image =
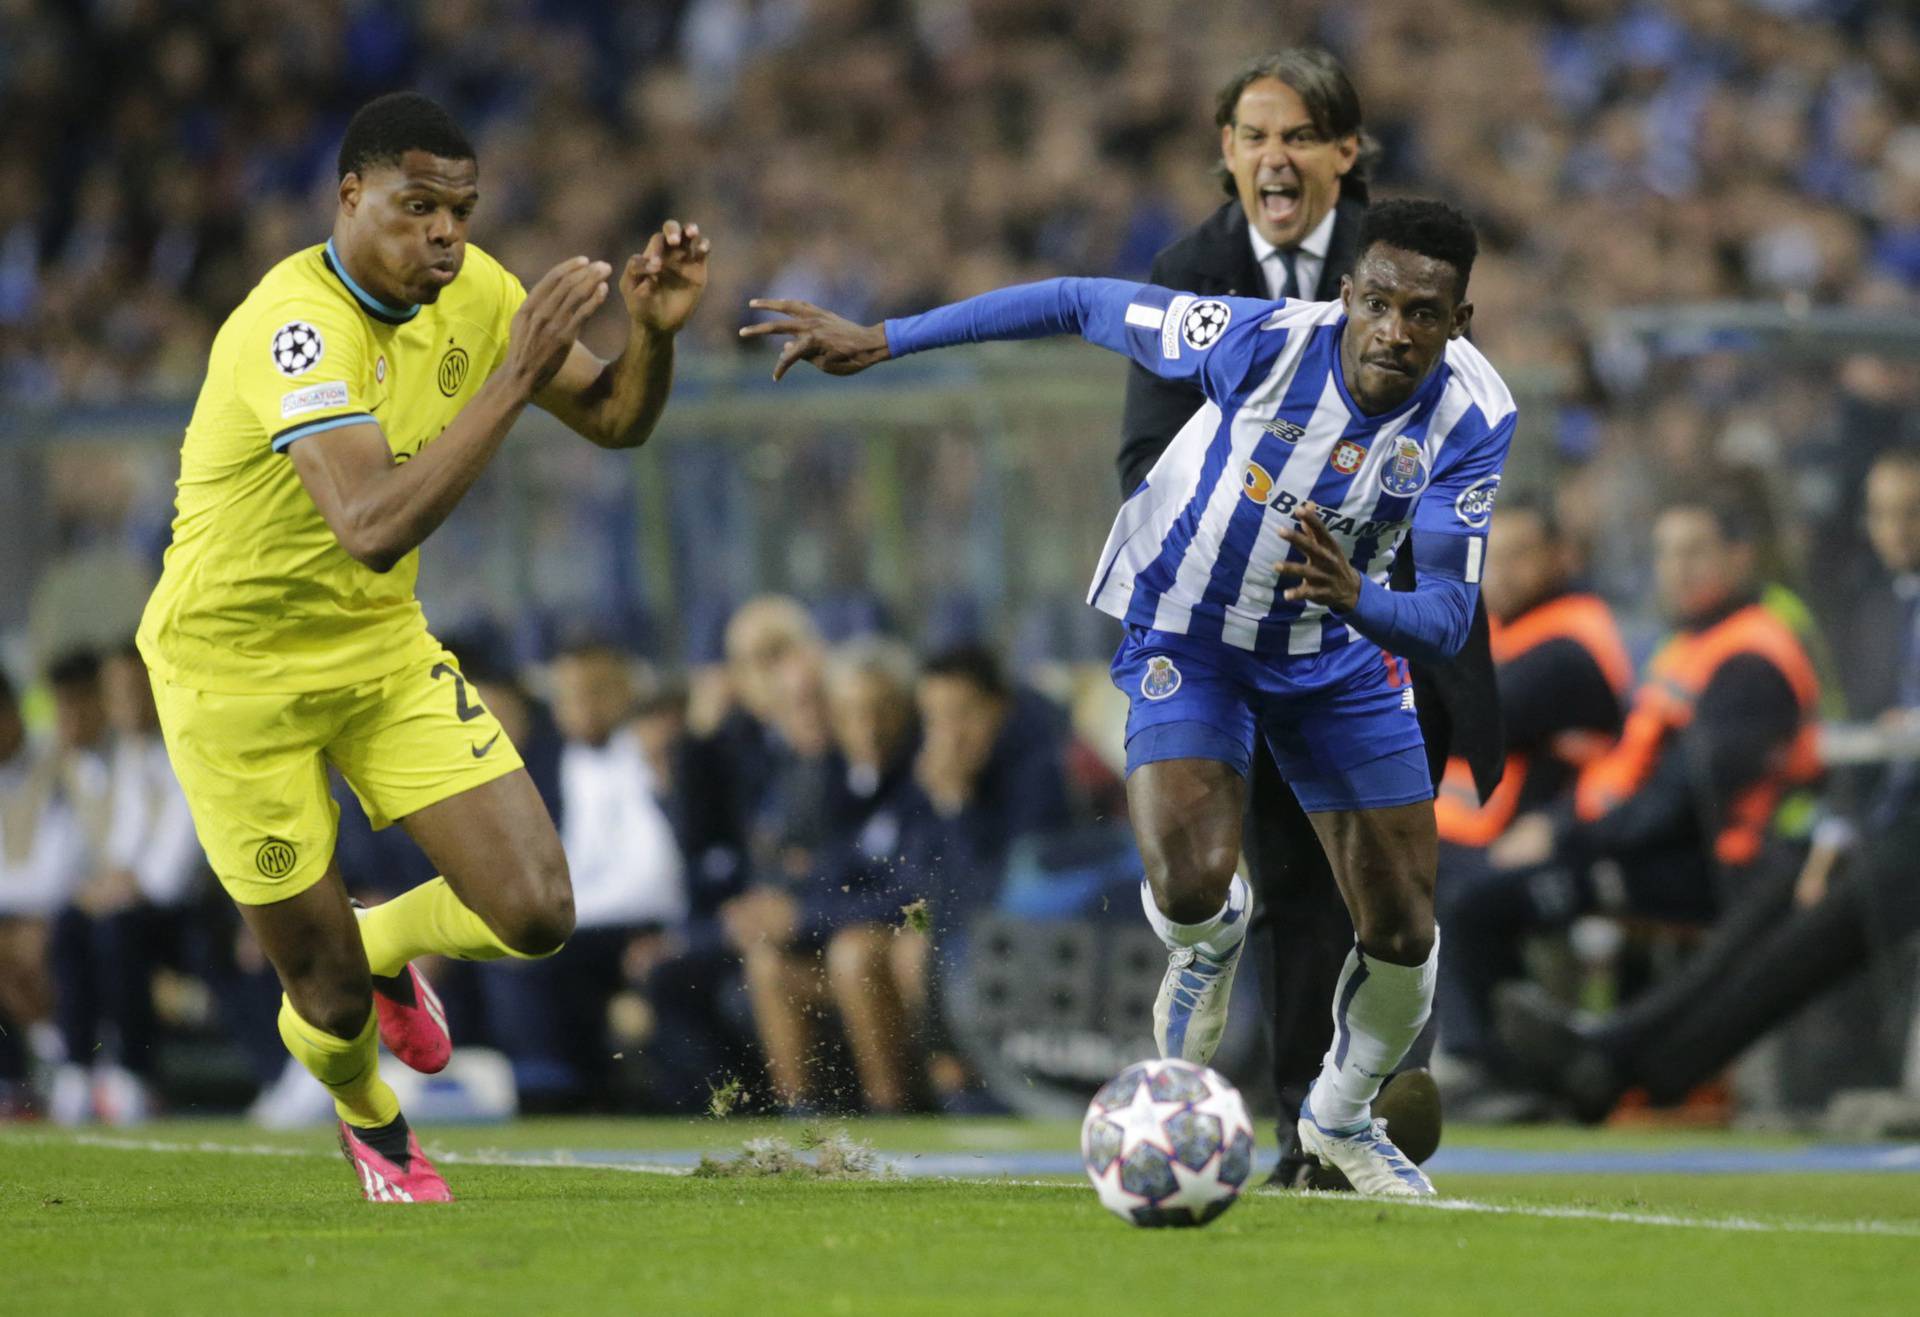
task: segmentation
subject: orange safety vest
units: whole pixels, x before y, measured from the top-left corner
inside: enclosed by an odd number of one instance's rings
[[[1505,664],[1552,640],[1572,639],[1586,650],[1623,704],[1632,681],[1632,664],[1608,604],[1593,594],[1563,594],[1505,623],[1490,619],[1490,645],[1495,664]],[[1509,827],[1519,806],[1532,755],[1518,752],[1508,754],[1500,783],[1484,803],[1479,798],[1469,763],[1459,756],[1450,758],[1435,800],[1436,822],[1441,839],[1460,846],[1486,847]],[[1614,738],[1599,732],[1573,731],[1556,738],[1546,752],[1576,770],[1611,747]]]
[[[1805,784],[1820,776],[1816,721],[1820,691],[1814,666],[1794,632],[1769,609],[1754,603],[1705,630],[1672,638],[1653,658],[1617,746],[1582,771],[1575,793],[1575,811],[1582,821],[1594,821],[1622,803],[1647,781],[1671,737],[1690,724],[1698,698],[1724,663],[1741,654],[1759,655],[1780,671],[1793,689],[1802,721],[1793,742],[1761,778],[1741,791],[1728,805],[1714,845],[1714,856],[1725,865],[1745,865],[1756,859],[1779,800],[1789,787]]]

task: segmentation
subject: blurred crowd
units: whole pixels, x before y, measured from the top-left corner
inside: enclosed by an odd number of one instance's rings
[[[1580,324],[1619,306],[1745,296],[1858,306],[1910,306],[1920,279],[1920,35],[1906,6],[1869,0],[1380,0],[1363,6],[1226,0],[1197,9],[1171,0],[669,0],[610,6],[579,0],[320,0],[292,8],[167,0],[6,0],[0,22],[0,397],[38,403],[191,394],[215,326],[270,264],[325,233],[338,135],[350,110],[376,91],[413,85],[443,100],[472,128],[483,170],[476,238],[528,279],[576,250],[616,257],[668,214],[699,219],[716,243],[715,286],[695,334],[726,345],[748,295],[804,296],[871,318],[1017,281],[1065,273],[1143,276],[1155,251],[1205,211],[1212,196],[1210,91],[1253,51],[1317,40],[1343,57],[1365,95],[1379,187],[1439,194],[1468,208],[1488,237],[1475,280],[1484,343],[1506,369],[1580,354]]]
[[[572,872],[578,928],[563,956],[543,961],[428,966],[467,1046],[493,1046],[511,1061],[521,1108],[699,1110],[716,1101],[771,1110],[946,1108],[985,1100],[929,1005],[974,913],[995,903],[1014,848],[1040,835],[1116,816],[1119,782],[1072,734],[1065,709],[1010,679],[990,649],[966,644],[918,659],[896,641],[872,636],[831,647],[797,601],[768,595],[741,606],[726,626],[724,661],[673,682],[597,636],[570,638],[530,685],[478,645],[464,647],[466,677],[513,738],[558,825]],[[294,1123],[328,1111],[326,1095],[281,1054],[272,1020],[273,980],[212,882],[161,743],[141,660],[128,650],[63,654],[42,674],[55,714],[45,736],[27,737],[13,689],[0,687],[0,1088],[15,1110],[42,1106],[61,1122],[142,1120],[163,1084],[161,1030],[237,1041],[259,1091],[254,1114],[266,1123]],[[374,832],[349,789],[335,780],[341,816],[338,862],[351,892],[371,904],[434,876],[402,827]]]

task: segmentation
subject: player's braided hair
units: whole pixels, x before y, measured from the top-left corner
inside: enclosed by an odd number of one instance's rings
[[[1361,259],[1374,244],[1384,244],[1449,264],[1457,273],[1455,298],[1464,299],[1471,271],[1479,250],[1473,224],[1461,211],[1435,200],[1393,200],[1370,205],[1361,222],[1356,256]]]
[[[370,167],[397,162],[405,152],[418,149],[446,159],[475,159],[477,154],[463,131],[446,110],[428,97],[412,92],[395,92],[375,98],[360,108],[349,121],[338,156],[338,176],[343,179],[350,173],[364,174]]]

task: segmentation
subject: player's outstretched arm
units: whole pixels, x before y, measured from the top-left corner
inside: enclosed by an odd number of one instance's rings
[[[513,317],[506,363],[492,374],[436,440],[407,462],[397,463],[377,423],[344,426],[298,439],[286,450],[312,499],[345,551],[375,572],[387,572],[437,528],[482,472],[524,407],[563,367],[586,319],[605,301],[612,267],[578,256],[554,268],[536,284]]]
[[[604,361],[577,341],[554,378],[534,401],[594,444],[609,448],[637,448],[649,438],[666,404],[672,385],[675,336],[697,306],[707,284],[710,241],[701,235],[698,225],[669,220],[650,240],[644,252],[629,257],[618,284],[630,318],[627,345],[612,362]]]
[[[1274,304],[1238,299],[1200,299],[1155,286],[1101,278],[1057,278],[998,290],[879,325],[861,326],[805,302],[755,299],[750,307],[779,313],[783,318],[741,328],[741,337],[790,336],[774,371],[777,380],[797,361],[809,361],[829,374],[848,375],[894,357],[960,344],[1072,334],[1130,358],[1165,378],[1190,380],[1211,396],[1221,396],[1242,378],[1251,363],[1271,356],[1285,339],[1277,333],[1258,348],[1242,330],[1249,323],[1257,325]],[[1228,339],[1228,326],[1238,314],[1240,322]]]

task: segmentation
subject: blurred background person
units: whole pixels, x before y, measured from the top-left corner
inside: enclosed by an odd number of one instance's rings
[[[1487,853],[1518,819],[1557,808],[1569,800],[1580,769],[1614,746],[1633,684],[1634,668],[1611,607],[1580,584],[1581,558],[1545,500],[1509,496],[1502,500],[1490,532],[1482,592],[1490,617],[1506,757],[1499,787],[1482,803],[1468,764],[1456,757],[1449,762],[1434,805],[1441,846],[1435,917],[1451,930],[1456,908],[1472,909],[1474,884],[1488,880]],[[1455,1112],[1487,1111],[1484,1091],[1503,1067],[1484,1012],[1487,983],[1519,975],[1522,949],[1517,940],[1442,959],[1434,1002],[1440,1030],[1436,1069]]]
[[[72,892],[87,876],[88,853],[78,815],[63,779],[61,753],[53,743],[28,737],[13,684],[0,672],[0,1106],[8,1116],[30,1115],[42,1109],[46,1093],[36,1092],[35,1071],[49,1073],[67,1054],[54,1022],[54,992],[48,965],[48,928]]]
[[[1920,760],[1912,755],[1920,724],[1920,450],[1900,449],[1881,456],[1868,471],[1863,521],[1890,592],[1900,601],[1897,695],[1876,717],[1880,727],[1907,739],[1904,754],[1889,765],[1857,814],[1836,809],[1824,820],[1801,867],[1779,866],[1736,895],[1725,918],[1684,966],[1631,1003],[1603,1017],[1583,1017],[1533,985],[1511,984],[1501,991],[1498,1007],[1501,1035],[1531,1081],[1571,1102],[1579,1118],[1599,1121],[1630,1089],[1643,1088],[1655,1104],[1676,1104],[1809,1002],[1884,959],[1920,926],[1920,882],[1915,882],[1914,857],[1920,850]]]
[[[210,979],[216,978],[213,930],[226,922],[208,918],[199,905],[207,869],[186,802],[167,758],[145,664],[130,641],[109,655],[101,667],[102,705],[110,735],[106,789],[108,819],[91,874],[57,922],[53,947],[53,967],[67,1054],[91,1069],[91,1113],[78,1106],[78,1078],[67,1080],[65,1097],[76,1104],[57,1113],[62,1120],[80,1120],[92,1113],[111,1124],[135,1124],[150,1117],[156,1102],[157,1028],[153,976],[162,965]],[[75,697],[90,706],[91,693]]]
[[[636,699],[634,657],[601,640],[583,640],[563,648],[550,667],[554,722],[560,734],[557,822],[573,883],[576,930],[561,953],[546,960],[484,966],[488,1022],[494,1038],[512,1059],[523,1106],[535,1110],[609,1104],[608,1076],[617,1046],[609,1041],[608,1005],[629,986],[628,958],[686,919],[688,902],[680,848],[657,792],[657,780],[640,739],[630,725]]]
[[[1514,820],[1486,851],[1491,870],[1448,896],[1455,961],[1473,969],[1455,980],[1454,1011],[1485,1026],[1495,984],[1518,971],[1517,946],[1530,931],[1561,927],[1592,910],[1700,926],[1719,917],[1730,893],[1755,882],[1781,857],[1768,851],[1775,808],[1788,790],[1818,778],[1813,728],[1820,694],[1812,663],[1791,629],[1761,605],[1750,519],[1727,499],[1703,494],[1675,496],[1653,525],[1657,588],[1663,609],[1677,630],[1647,666],[1616,745],[1581,768],[1570,800]]]
[[[836,1018],[850,1052],[862,1107],[871,1112],[903,1112],[917,1099],[919,1020],[925,1005],[926,936],[905,915],[918,890],[905,858],[915,832],[924,825],[930,808],[912,777],[916,736],[910,656],[895,643],[873,640],[852,643],[831,655],[823,675],[830,740],[821,806],[822,838],[807,850],[806,866],[756,886],[721,912],[743,956],[774,1092],[787,1107],[804,1109],[826,1099],[818,1068],[808,1062],[821,1051],[815,1020]]]

